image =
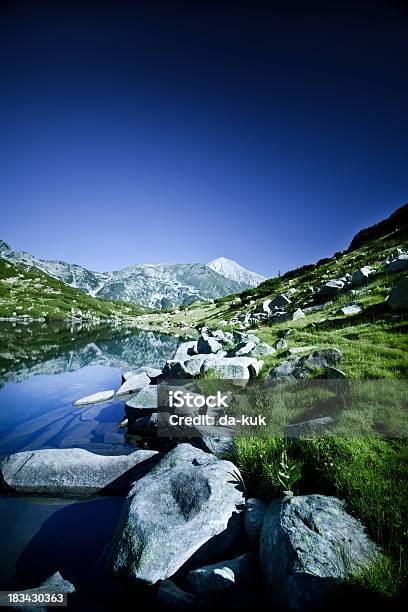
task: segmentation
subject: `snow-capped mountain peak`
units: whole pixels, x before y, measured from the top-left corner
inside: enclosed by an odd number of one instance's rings
[[[248,286],[253,287],[257,286],[266,279],[261,275],[251,271],[245,268],[233,260],[224,257],[220,257],[210,261],[207,265],[216,272],[229,279]]]

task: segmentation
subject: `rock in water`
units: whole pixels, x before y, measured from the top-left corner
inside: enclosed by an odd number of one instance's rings
[[[79,448],[71,449],[50,449],[31,451],[26,451],[14,454],[1,461],[0,466],[0,479],[3,486],[22,493],[28,493],[58,495],[88,495],[102,491],[122,493],[128,491],[131,483],[137,478],[145,475],[147,469],[153,465],[154,461],[140,465],[158,454],[157,451],[143,450],[136,451],[128,455],[112,456],[98,455]]]
[[[20,591],[16,591],[21,596],[39,595],[41,594],[53,592],[60,593],[74,593],[76,590],[74,585],[69,581],[64,579],[61,574],[57,571],[37,587]],[[17,608],[22,606],[20,605],[10,606],[10,604],[8,596],[0,594],[0,606],[6,605],[9,608]],[[24,605],[24,610],[36,610],[39,612],[49,609],[45,607],[33,606],[31,607],[28,603]]]
[[[126,380],[117,391],[117,396],[129,394],[138,390],[142,389],[150,384],[150,377],[144,372],[140,372],[142,373],[135,374]]]
[[[111,560],[114,571],[151,584],[169,578],[199,550],[202,556],[204,544],[208,562],[212,560],[212,545],[217,547],[217,554],[221,549],[228,550],[231,544],[231,529],[235,529],[241,522],[244,500],[241,474],[231,462],[219,459],[188,444],[180,444],[164,458],[154,470],[135,484],[127,497],[112,548]]]
[[[115,390],[106,390],[89,395],[81,398],[75,401],[73,405],[76,406],[84,406],[92,404],[99,402],[107,401],[113,398],[115,394]]]
[[[389,295],[388,302],[389,306],[394,310],[408,310],[408,277],[405,277],[392,289]]]
[[[344,503],[337,498],[320,495],[306,495],[308,496],[289,497],[272,502],[266,511],[260,539],[260,562],[265,586],[275,604],[288,608],[297,610],[312,609],[333,593],[335,588],[354,574],[369,567],[377,555],[377,548],[365,533],[361,523],[345,511]]]

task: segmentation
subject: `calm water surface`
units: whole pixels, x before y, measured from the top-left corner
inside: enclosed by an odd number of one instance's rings
[[[115,400],[80,408],[71,405],[79,397],[105,389],[118,389],[123,372],[144,365],[161,367],[174,352],[180,340],[176,337],[124,328],[94,328],[39,324],[15,325],[0,322],[0,458],[15,452],[35,449],[80,447],[100,454],[119,454],[132,452],[135,448],[125,443],[124,433],[117,425],[123,417],[124,402]],[[88,596],[87,608],[103,578],[107,550],[121,510],[123,499],[119,497],[97,497],[75,500],[0,494],[0,590],[34,587],[57,570]],[[97,604],[97,609],[111,606],[108,595]],[[115,585],[110,587],[116,602]],[[81,598],[73,599],[81,608]]]

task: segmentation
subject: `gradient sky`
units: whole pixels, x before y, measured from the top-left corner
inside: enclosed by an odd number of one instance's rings
[[[96,270],[117,269],[135,263],[207,261],[223,254],[268,277],[346,248],[356,230],[382,219],[408,199],[408,15],[402,3],[377,1],[306,2],[172,1],[17,0],[0,3],[0,237],[17,250],[27,250],[39,257],[66,260]]]

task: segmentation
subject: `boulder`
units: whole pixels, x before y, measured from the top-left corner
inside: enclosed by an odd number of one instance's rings
[[[257,305],[253,312],[256,314],[260,313],[258,314],[264,313],[269,314],[271,311],[270,305],[272,301],[270,300],[265,300]]]
[[[125,412],[134,411],[156,412],[158,408],[158,385],[149,385],[140,390],[137,394],[133,396],[126,402],[125,407]]]
[[[387,272],[394,273],[394,272],[398,272],[404,270],[408,267],[408,254],[406,253],[401,253],[394,259],[388,263],[387,268]]]
[[[50,449],[20,452],[10,456],[0,462],[0,479],[4,488],[23,493],[55,495],[72,495],[76,496],[87,495],[103,491],[119,493],[126,492],[133,481],[145,473],[145,469],[155,463],[149,460],[158,455],[157,451],[143,450],[136,451],[127,455],[103,456],[76,447],[68,449]]]
[[[137,374],[138,374],[143,372],[147,374],[151,380],[154,380],[158,378],[162,374],[162,370],[161,369],[148,366],[142,366],[138,368],[132,373]]]
[[[282,338],[275,343],[275,346],[276,350],[284,350],[288,348],[288,344],[286,340]]]
[[[238,344],[232,352],[233,356],[243,356],[247,355],[257,346],[254,342],[250,341],[246,341],[244,340]]]
[[[306,316],[302,309],[299,308],[293,312],[291,316],[291,318],[293,321],[297,320]]]
[[[297,610],[312,609],[322,605],[326,597],[333,595],[336,587],[372,564],[377,555],[377,549],[365,533],[361,523],[346,512],[344,503],[337,498],[320,495],[306,495],[297,497],[289,497],[273,501],[266,511],[260,539],[260,563],[265,587],[275,605]]]
[[[214,330],[216,331],[212,332],[212,337],[214,338],[223,345],[232,343],[233,341],[233,336],[232,332],[225,332],[221,330]]]
[[[149,385],[151,381],[150,377],[145,372],[141,372],[130,377],[124,382],[118,390],[117,393],[118,396],[122,395],[126,395],[132,393],[145,387]]]
[[[365,266],[353,272],[351,280],[352,284],[360,284],[366,282],[372,274],[372,269],[367,266]]]
[[[217,455],[232,455],[234,451],[234,441],[232,436],[222,436],[216,435],[206,434],[201,437],[201,446],[207,451]]]
[[[197,354],[197,341],[191,341],[185,342],[179,345],[174,354],[172,358],[173,361],[182,361],[193,355]]]
[[[257,548],[258,546],[263,523],[265,512],[267,508],[267,504],[262,500],[255,498],[250,498],[246,501],[244,517],[244,524],[248,535],[252,545]]]
[[[248,354],[247,356],[250,357],[256,358],[266,356],[268,356],[276,353],[276,349],[268,344],[263,342],[259,342]]]
[[[235,330],[232,332],[233,338],[234,341],[239,342],[245,341],[249,342],[253,342],[254,344],[258,344],[261,342],[260,341],[259,337],[252,333],[244,332],[242,332]]]
[[[205,361],[202,366],[201,371],[204,373],[210,371],[214,372],[220,379],[235,381],[236,384],[242,384],[244,387],[251,375],[255,377],[260,368],[258,360],[253,358],[245,357],[234,357],[230,358],[219,358],[212,361]]]
[[[169,578],[188,562],[212,562],[215,556],[226,553],[242,534],[242,512],[244,501],[242,478],[238,470],[231,462],[220,459],[188,444],[180,444],[166,455],[153,471],[135,483],[126,500],[111,552],[111,562],[114,572],[151,584]]]
[[[334,348],[328,348],[312,352],[309,356],[296,357],[292,357],[281,363],[270,371],[268,380],[272,385],[284,382],[288,382],[312,377],[314,372],[322,370],[326,373],[329,367],[334,367],[338,364],[342,357],[341,350]]]
[[[212,363],[215,359],[219,359],[227,353],[221,353],[216,356],[212,354],[204,355],[196,355],[182,361],[167,361],[163,371],[164,378],[175,379],[186,379],[193,378],[199,374],[204,363],[208,362]]]
[[[187,574],[185,581],[187,589],[197,596],[207,598],[217,593],[233,589],[242,590],[251,586],[255,579],[254,563],[251,553],[246,553],[236,558],[198,568],[191,571]]]
[[[289,298],[284,294],[280,294],[270,301],[269,305],[269,309],[272,310],[277,308],[282,309],[284,309],[291,304],[291,302]]]
[[[115,390],[106,390],[82,397],[74,402],[73,405],[80,407],[96,403],[101,402],[107,401],[113,398],[115,394]]]
[[[408,310],[408,277],[405,277],[392,289],[389,295],[388,300],[388,304],[392,310]]]
[[[196,601],[195,596],[182,590],[171,580],[168,579],[161,582],[158,592],[158,600],[160,605],[167,609],[173,609],[177,611],[190,609],[195,605]]]
[[[197,354],[207,354],[216,353],[222,349],[222,344],[214,338],[205,335],[201,335],[198,339],[197,344]]]
[[[328,297],[332,297],[338,293],[341,289],[343,289],[345,282],[339,279],[337,280],[331,280],[327,282],[319,288],[319,292],[321,296]]]

